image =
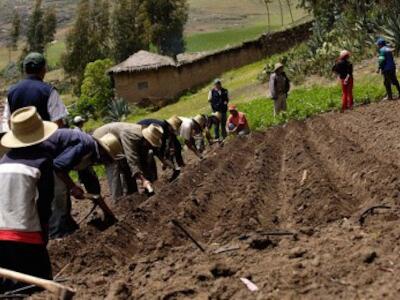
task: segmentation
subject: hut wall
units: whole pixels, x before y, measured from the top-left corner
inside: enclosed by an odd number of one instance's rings
[[[138,71],[130,73],[123,73],[113,74],[115,85],[117,95],[130,102],[136,103],[140,103],[145,106],[151,105],[160,107],[168,104],[185,92],[203,85],[209,82],[224,72],[244,66],[260,60],[268,56],[288,50],[295,45],[308,39],[310,35],[311,23],[306,23],[285,31],[262,35],[258,40],[246,42],[239,46],[223,50],[217,52],[193,61],[185,63],[175,67],[164,67],[157,70],[147,71]],[[138,89],[139,83],[148,82],[148,88]]]

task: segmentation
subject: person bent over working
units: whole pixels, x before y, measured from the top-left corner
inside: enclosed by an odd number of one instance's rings
[[[244,113],[238,111],[235,105],[230,105],[229,107],[230,117],[228,118],[227,125],[227,131],[231,134],[235,134],[239,136],[244,136],[249,134],[250,132],[248,122]]]
[[[94,131],[93,136],[97,139],[106,139],[110,147],[118,149],[121,154],[119,159],[115,159],[112,163],[105,165],[109,185],[113,200],[113,204],[117,204],[118,200],[125,194],[132,194],[138,191],[142,188],[150,194],[154,193],[152,184],[157,178],[157,168],[153,153],[162,146],[162,141],[163,129],[152,124],[144,129],[142,125],[120,122],[115,122],[104,125]],[[139,181],[141,186],[136,186]]]
[[[0,161],[0,267],[46,279],[52,279],[52,273],[50,259],[46,247],[48,239],[47,235],[49,219],[51,214],[51,207],[54,191],[53,163],[49,155],[39,145],[46,140],[56,132],[58,126],[54,123],[43,121],[37,112],[36,108],[31,106],[22,108],[15,111],[10,117],[11,130],[2,137],[1,142],[2,146],[11,149]],[[0,293],[19,288],[24,285],[7,280],[0,279]]]

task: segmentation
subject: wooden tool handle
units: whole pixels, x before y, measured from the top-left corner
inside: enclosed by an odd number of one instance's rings
[[[72,299],[75,294],[75,290],[68,287],[62,285],[53,281],[47,280],[29,275],[1,268],[0,267],[0,277],[21,282],[28,284],[31,284],[49,291],[55,295],[60,299],[64,300],[68,300]]]

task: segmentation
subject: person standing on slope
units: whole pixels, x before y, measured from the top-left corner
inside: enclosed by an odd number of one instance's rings
[[[384,78],[384,84],[387,92],[387,96],[384,100],[393,100],[392,85],[395,85],[397,89],[400,97],[400,85],[396,73],[396,65],[393,54],[394,49],[388,47],[386,42],[383,38],[379,38],[376,44],[377,44],[379,55],[379,67],[377,72],[382,74]]]
[[[290,81],[286,75],[284,71],[284,65],[281,63],[277,63],[274,68],[274,72],[270,75],[269,87],[271,96],[274,101],[274,115],[275,117],[282,112],[287,110],[287,101],[288,93],[290,89]]]
[[[342,90],[342,106],[341,110],[342,114],[346,109],[353,109],[353,66],[349,59],[351,55],[349,51],[344,50],[340,52],[340,55],[333,68],[332,71],[337,74],[341,82]]]
[[[221,79],[216,79],[214,82],[214,88],[209,92],[208,101],[210,102],[213,113],[220,113],[221,121],[219,125],[214,127],[214,138],[218,140],[220,137],[220,130],[224,140],[227,136],[225,125],[227,120],[227,115],[229,99],[229,94],[228,90],[222,87]]]

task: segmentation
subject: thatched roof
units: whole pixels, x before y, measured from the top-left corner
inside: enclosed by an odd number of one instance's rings
[[[167,66],[176,66],[175,61],[171,58],[167,56],[164,56],[153,53],[147,51],[141,50],[131,56],[126,60],[119,64],[109,69],[108,73],[133,72],[145,70],[159,69],[159,68]]]

